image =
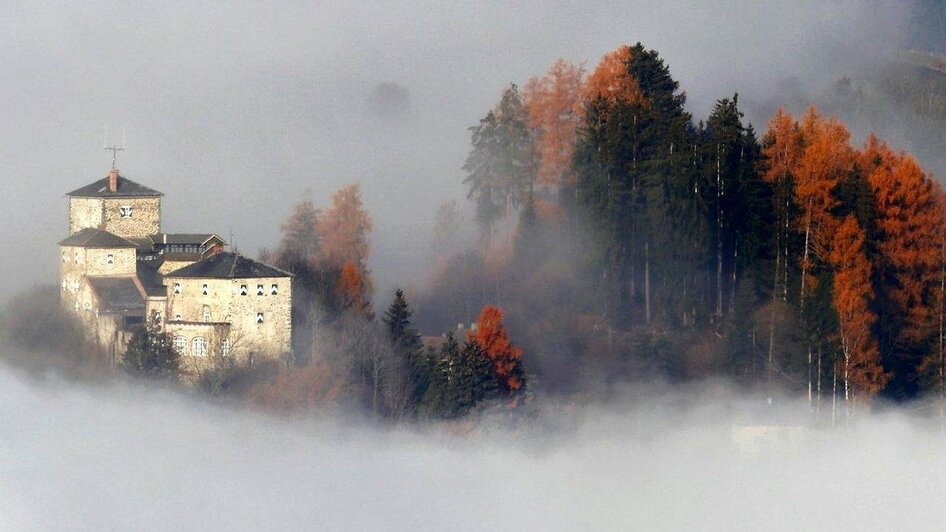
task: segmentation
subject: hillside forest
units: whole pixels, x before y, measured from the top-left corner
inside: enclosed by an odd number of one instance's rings
[[[616,47],[591,68],[559,59],[545,73],[503,89],[498,101],[469,130],[469,156],[457,164],[468,204],[446,200],[434,213],[433,257],[427,278],[407,280],[390,300],[377,298],[369,265],[371,222],[357,183],[334,192],[329,205],[298,202],[281,227],[282,238],[259,257],[294,274],[293,351],[280,366],[223,369],[199,377],[197,391],[288,412],[346,407],[390,420],[459,418],[487,404],[513,412],[550,398],[569,400],[604,396],[630,383],[654,379],[674,383],[721,377],[742,388],[807,397],[815,413],[858,412],[882,399],[904,401],[945,396],[946,202],[941,186],[921,161],[900,147],[912,141],[899,132],[889,140],[865,130],[881,112],[898,113],[907,108],[918,132],[936,130],[946,100],[942,76],[902,62],[890,68],[899,74],[862,81],[843,78],[822,96],[785,102],[758,130],[746,120],[739,93],[719,98],[708,117],[693,117],[687,110],[687,96],[658,52],[639,44]],[[33,351],[56,351],[53,339],[37,338],[36,327],[50,327],[41,300],[52,296],[25,295],[16,302],[21,312],[4,314],[5,338]],[[159,332],[145,329],[131,345],[124,364],[132,374],[166,379],[176,366],[176,354]],[[60,340],[79,333],[57,322]],[[942,156],[926,143],[920,151]]]

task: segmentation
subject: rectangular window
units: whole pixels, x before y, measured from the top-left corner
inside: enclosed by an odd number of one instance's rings
[[[202,314],[204,323],[207,323],[211,322],[211,311],[209,306],[205,306],[204,305]]]
[[[264,287],[262,284],[258,284],[257,287],[257,295],[259,296],[263,296],[264,294]]]
[[[121,206],[120,209],[120,216],[124,219],[131,218],[133,210],[132,206]]]
[[[230,341],[231,340],[227,339],[222,342],[221,349],[221,354],[224,358],[225,357],[229,356],[230,352]]]
[[[64,264],[67,260],[67,257],[65,251],[63,251],[62,254],[62,261]]]
[[[264,321],[264,314],[261,312],[257,312],[256,316],[256,320],[257,324],[262,324]]]
[[[271,287],[271,295],[276,296],[274,295],[278,295],[278,285],[276,284],[272,284]]]
[[[175,282],[174,285],[174,293],[176,294],[180,294],[181,292],[181,285],[179,282]]]
[[[205,339],[202,337],[195,337],[193,341],[193,356],[205,356],[207,344]]]
[[[173,339],[173,346],[178,353],[182,355],[186,354],[188,342],[186,337],[180,336],[175,336]]]
[[[245,296],[248,295],[248,289],[246,284],[241,284],[240,287],[240,294],[241,296]]]

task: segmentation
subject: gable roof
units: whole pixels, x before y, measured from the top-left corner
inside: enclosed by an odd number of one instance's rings
[[[293,277],[290,273],[231,252],[221,252],[169,273],[165,277],[215,278],[226,279],[245,279],[267,277]]]
[[[145,309],[145,300],[133,277],[89,277],[88,280],[98,301],[99,312],[105,314],[116,314],[132,316],[143,316]]]
[[[94,228],[84,228],[65,239],[59,242],[59,246],[67,246],[97,248],[135,248],[136,244],[133,242],[102,229]]]
[[[109,177],[105,177],[85,186],[68,193],[67,196],[72,197],[120,198],[121,197],[162,197],[162,193],[134,182],[122,176],[118,177],[117,189],[114,193],[109,190],[108,183]]]

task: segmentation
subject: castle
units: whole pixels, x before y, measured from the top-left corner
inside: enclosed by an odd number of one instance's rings
[[[104,178],[68,193],[70,236],[60,242],[61,260],[59,274],[62,306],[78,314],[91,339],[110,356],[113,363],[119,360],[135,328],[152,321],[168,334],[181,357],[182,373],[192,376],[222,365],[251,365],[264,359],[284,360],[291,350],[292,277],[290,273],[225,250],[227,243],[216,234],[168,234],[161,231],[161,193],[130,180],[114,168]]]

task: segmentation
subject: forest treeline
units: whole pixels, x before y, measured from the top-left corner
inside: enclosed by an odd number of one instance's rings
[[[659,54],[639,44],[611,50],[592,70],[560,59],[544,74],[504,90],[499,101],[470,131],[470,151],[461,168],[473,216],[468,224],[462,204],[449,200],[436,209],[431,275],[409,294],[398,289],[390,303],[375,300],[369,261],[372,221],[356,184],[338,190],[324,209],[307,200],[296,205],[281,228],[282,240],[259,258],[293,273],[293,353],[281,364],[250,368],[224,368],[201,376],[197,388],[209,394],[236,397],[281,411],[302,411],[348,404],[388,419],[457,418],[487,403],[513,407],[528,403],[533,393],[574,397],[605,393],[634,380],[660,378],[676,382],[724,375],[741,386],[806,394],[814,407],[827,398],[832,404],[867,405],[878,394],[898,400],[934,393],[944,397],[944,304],[946,300],[946,203],[941,187],[916,159],[872,134],[857,144],[844,123],[811,107],[797,117],[781,108],[759,133],[745,120],[737,93],[718,100],[706,120],[695,120],[686,109],[686,95]],[[134,374],[168,375],[176,362],[170,342],[135,338],[124,365]],[[29,335],[31,318],[6,319],[6,338]]]
[[[856,146],[845,124],[811,107],[798,118],[780,109],[760,134],[744,121],[737,94],[718,100],[706,120],[696,122],[685,109],[686,97],[659,54],[639,44],[614,49],[590,72],[560,59],[545,75],[506,89],[500,102],[471,131],[472,149],[464,167],[480,233],[479,251],[451,257],[420,306],[423,324],[448,325],[437,317],[451,314],[449,305],[473,309],[484,300],[502,301],[510,316],[510,327],[521,339],[539,381],[558,391],[657,374],[679,380],[726,374],[741,383],[799,390],[816,401],[828,394],[845,402],[865,401],[879,393],[900,399],[943,388],[944,211],[942,188],[910,154],[894,150],[873,134]]]

